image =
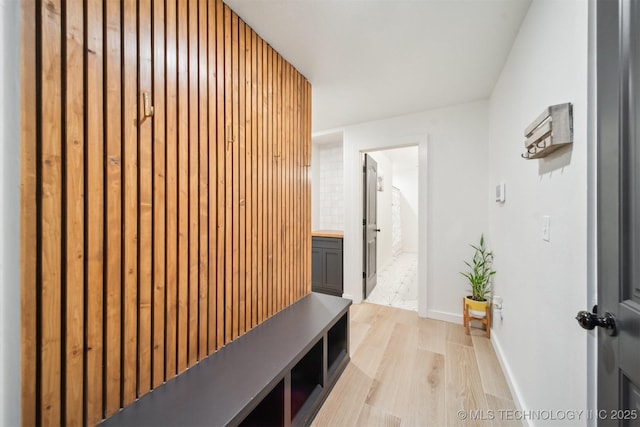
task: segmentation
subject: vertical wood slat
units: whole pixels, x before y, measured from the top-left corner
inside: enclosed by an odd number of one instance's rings
[[[238,40],[237,55],[238,71],[236,83],[237,87],[237,96],[234,88],[234,99],[236,103],[234,110],[238,115],[235,121],[238,131],[238,138],[237,151],[237,156],[234,165],[238,165],[237,173],[238,179],[237,183],[238,193],[235,206],[237,210],[234,214],[234,218],[238,223],[238,232],[235,237],[238,245],[237,260],[237,272],[239,293],[238,306],[239,322],[238,335],[242,335],[246,330],[246,278],[245,274],[246,268],[246,173],[246,150],[245,93],[246,89],[245,80],[246,65],[245,60],[245,23],[238,18]],[[234,190],[236,187],[236,181],[234,181]]]
[[[168,243],[166,236],[166,229],[167,217],[166,213],[167,203],[166,198],[167,188],[166,154],[167,148],[166,144],[167,136],[165,132],[166,127],[165,114],[165,17],[164,13],[165,7],[164,1],[155,0],[152,7],[153,49],[152,79],[154,112],[152,121],[153,127],[152,147],[153,159],[153,276],[152,284],[153,320],[151,363],[152,367],[151,387],[155,388],[164,382],[165,374],[165,308],[167,291],[166,286],[166,272],[169,268],[166,255]]]
[[[301,232],[300,221],[295,219],[301,217],[301,200],[299,200],[301,171],[299,154],[301,145],[299,135],[299,115],[300,107],[299,103],[300,77],[294,68],[292,68],[292,123],[292,143],[293,147],[292,168],[292,179],[293,195],[292,199],[293,207],[293,230],[292,234],[297,237],[293,238],[294,261],[295,264],[293,286],[294,287],[293,300],[295,301],[301,297],[301,238],[302,234]]]
[[[231,167],[232,177],[231,181],[232,197],[232,210],[231,214],[232,224],[232,244],[229,250],[232,252],[232,310],[231,320],[232,324],[232,339],[236,339],[239,335],[241,317],[240,304],[241,288],[239,279],[240,259],[240,224],[239,220],[240,194],[240,168],[239,155],[240,151],[239,110],[239,21],[238,15],[232,14],[231,19],[231,115],[232,126],[231,133],[232,162]]]
[[[105,331],[104,335],[105,355],[104,379],[105,385],[105,417],[114,414],[121,406],[121,374],[123,367],[121,363],[122,327],[122,247],[122,207],[123,173],[121,106],[122,97],[121,66],[122,57],[121,44],[121,13],[120,4],[116,2],[106,2],[105,7],[106,16],[105,20],[106,26],[105,104],[106,108],[105,117],[106,169],[106,237],[106,257],[105,284]]]
[[[299,154],[300,150],[299,127],[299,116],[300,106],[298,102],[299,87],[300,79],[294,68],[293,75],[293,89],[292,93],[293,113],[293,138],[294,156],[292,160],[293,170],[293,190],[294,192],[292,201],[294,205],[294,209],[293,218],[300,218],[301,212],[301,201],[299,200],[300,188],[300,167]],[[295,237],[294,242],[295,265],[294,278],[294,300],[297,300],[301,294],[300,290],[301,282],[300,272],[301,270],[301,260],[300,255],[301,246],[300,239],[296,236],[301,236],[300,221],[294,221],[294,233]]]
[[[303,126],[304,130],[303,135],[303,167],[302,171],[303,175],[303,203],[305,214],[303,217],[303,240],[305,241],[304,252],[304,260],[303,291],[303,296],[311,292],[311,246],[311,194],[309,185],[310,181],[309,173],[311,146],[311,120],[306,118],[311,114],[310,103],[310,99],[306,89],[307,87],[306,80],[304,80],[302,93],[303,99]]]
[[[291,235],[293,236],[290,240],[293,261],[291,286],[292,290],[290,297],[291,302],[296,301],[299,296],[298,293],[299,282],[298,273],[299,267],[298,248],[298,221],[294,220],[298,217],[298,211],[299,205],[296,200],[297,194],[297,174],[298,170],[297,159],[297,143],[298,139],[296,134],[297,114],[296,96],[297,90],[297,74],[292,66],[290,69],[290,91],[289,95],[290,101],[290,122],[291,120],[290,131],[290,182],[291,226]]]
[[[244,38],[245,48],[242,54],[244,57],[245,71],[242,83],[244,87],[245,96],[241,101],[241,106],[244,110],[245,148],[244,162],[245,164],[245,201],[244,205],[245,211],[244,219],[245,223],[245,231],[242,236],[245,241],[245,267],[242,273],[245,277],[245,331],[251,330],[252,324],[252,276],[251,272],[252,260],[252,219],[251,215],[252,209],[252,155],[251,93],[252,93],[251,82],[251,74],[252,70],[251,57],[251,30],[249,26],[244,24]]]
[[[288,257],[288,249],[286,244],[287,216],[286,208],[287,194],[286,178],[287,146],[287,134],[286,130],[287,126],[287,118],[285,113],[286,107],[286,71],[285,62],[280,58],[278,58],[280,69],[280,103],[279,118],[280,122],[279,129],[280,134],[279,145],[279,181],[280,200],[279,204],[280,210],[280,225],[279,230],[280,248],[279,253],[281,253],[280,259],[281,277],[280,281],[281,287],[281,300],[279,310],[281,310],[288,305],[288,276],[289,270],[286,266]]]
[[[290,170],[290,127],[291,121],[289,116],[290,102],[290,72],[288,64],[283,61],[283,111],[282,115],[283,121],[283,188],[284,195],[283,204],[283,238],[284,244],[283,249],[287,258],[291,260],[290,229],[292,224],[290,222],[290,211],[291,207],[290,200],[290,178],[289,174]],[[283,306],[289,305],[292,296],[291,287],[291,268],[282,268],[285,272],[285,281],[284,279],[285,288],[284,292],[285,296]]]
[[[273,112],[274,108],[273,99],[273,53],[270,46],[266,44],[267,58],[267,94],[266,117],[267,126],[266,137],[266,144],[267,151],[266,160],[267,174],[266,172],[267,181],[266,185],[267,205],[265,215],[267,223],[266,227],[267,233],[267,244],[266,242],[268,268],[267,287],[267,318],[273,314],[275,303],[275,299],[273,293],[273,285],[275,278],[275,265],[273,257],[275,246],[274,238],[275,210],[274,198],[275,190],[273,168],[273,143],[274,139],[273,122]]]
[[[288,72],[287,80],[288,90],[288,104],[287,115],[289,124],[288,127],[288,156],[287,160],[288,178],[287,184],[288,192],[288,210],[289,214],[288,221],[288,239],[289,251],[292,262],[289,268],[289,296],[288,305],[297,300],[297,291],[296,293],[297,282],[296,278],[297,270],[296,253],[295,249],[297,235],[295,231],[296,227],[294,220],[297,207],[294,201],[295,195],[295,137],[294,133],[295,121],[294,98],[295,82],[295,74],[294,69],[290,64],[286,63]]]
[[[208,136],[209,122],[208,98],[209,94],[207,67],[208,52],[207,23],[207,2],[200,2],[198,13],[198,84],[199,106],[199,183],[198,187],[199,195],[199,327],[198,350],[198,360],[203,359],[208,353],[208,324],[209,318],[208,314],[209,266],[209,256],[208,249],[210,244],[209,235],[209,150]]]
[[[36,395],[37,371],[37,330],[38,296],[36,266],[38,262],[38,204],[37,123],[35,119],[38,113],[36,109],[38,96],[37,92],[36,49],[36,0],[26,0],[22,2],[21,19],[21,36],[22,40],[21,67],[22,72],[21,91],[21,136],[22,140],[21,161],[21,243],[20,248],[21,270],[21,379],[21,411],[23,425],[36,425],[37,403]]]
[[[83,35],[84,31],[83,18],[83,5],[81,0],[70,0],[65,3],[66,39],[64,43],[66,55],[63,71],[63,84],[67,90],[64,95],[64,147],[63,182],[65,183],[63,191],[63,222],[64,236],[63,241],[64,272],[63,279],[66,283],[63,293],[65,306],[63,340],[66,345],[64,358],[65,370],[63,422],[72,425],[83,424],[83,407],[76,402],[83,402],[84,315],[84,219],[84,116]]]
[[[138,137],[137,132],[138,124],[137,65],[137,5],[135,0],[125,0],[123,11],[123,44],[124,48],[123,93],[123,152],[124,156],[123,217],[123,280],[122,303],[124,327],[123,347],[123,388],[122,405],[126,406],[133,402],[137,396],[137,390],[138,296],[137,288],[138,282],[138,230],[137,226],[138,194]]]
[[[294,103],[295,107],[295,130],[294,134],[296,139],[295,142],[297,148],[295,162],[295,197],[294,201],[296,210],[293,218],[300,218],[302,215],[302,201],[300,198],[300,182],[302,179],[302,164],[300,154],[301,141],[300,124],[300,111],[301,107],[300,102],[300,84],[302,80],[299,74],[295,73],[296,80],[294,93],[295,97]],[[296,282],[295,280],[296,292],[295,299],[299,299],[302,294],[302,277],[301,273],[302,269],[302,246],[298,237],[302,235],[302,222],[297,220],[295,224],[296,228],[294,235],[296,236],[295,242],[296,244]]]
[[[299,190],[298,203],[301,205],[298,213],[298,218],[305,218],[305,210],[306,206],[304,198],[304,184],[305,176],[307,171],[304,165],[304,121],[303,98],[302,91],[304,82],[304,78],[300,74],[299,78],[298,93],[299,137],[298,169],[299,177]],[[303,297],[306,293],[304,287],[305,273],[305,253],[306,249],[304,236],[299,240],[299,260],[300,264],[299,283],[299,298]],[[305,226],[306,221],[299,221],[299,228],[298,235],[302,237],[306,233]],[[309,232],[312,230],[309,227]]]
[[[258,248],[259,218],[257,213],[258,207],[258,149],[257,145],[258,115],[258,98],[257,35],[250,27],[247,27],[251,36],[251,46],[250,50],[251,60],[251,106],[250,110],[251,124],[251,150],[252,154],[251,159],[251,196],[252,194],[251,207],[250,224],[252,225],[251,244],[251,278],[252,288],[251,295],[252,299],[251,322],[251,327],[257,326],[258,320],[258,310],[260,290],[258,280]]]
[[[233,131],[232,90],[233,85],[232,80],[233,73],[232,66],[232,35],[233,31],[232,22],[232,12],[228,6],[224,4],[224,98],[225,104],[224,113],[225,133],[224,140],[225,162],[225,171],[223,186],[225,194],[225,221],[224,225],[225,233],[224,247],[225,251],[225,304],[224,308],[225,318],[225,335],[224,342],[230,342],[234,337],[234,313],[238,313],[234,308],[233,289],[233,246],[233,193],[232,189],[233,183],[233,155],[234,135]]]
[[[311,291],[311,266],[306,264],[311,262],[311,205],[310,192],[308,187],[309,177],[309,171],[308,166],[310,166],[310,155],[306,154],[311,152],[311,147],[307,147],[307,143],[311,143],[310,138],[306,138],[306,133],[311,134],[311,128],[309,125],[310,120],[305,119],[311,112],[307,107],[309,100],[307,96],[306,85],[306,81],[303,81],[303,87],[301,95],[303,99],[302,106],[302,115],[303,129],[302,142],[303,146],[302,151],[302,170],[303,176],[302,185],[303,189],[302,200],[304,211],[302,224],[303,228],[303,240],[304,244],[303,251],[303,276],[302,280],[303,296]]]
[[[199,270],[198,266],[199,258],[199,219],[198,186],[199,182],[198,119],[198,39],[198,0],[189,0],[188,5],[188,141],[189,187],[188,196],[189,204],[188,208],[189,236],[188,248],[189,252],[188,307],[188,366],[193,366],[197,360],[198,332],[198,312]]]
[[[303,84],[303,78],[300,74],[298,77],[297,98],[298,128],[298,158],[297,162],[298,168],[298,198],[299,208],[297,218],[305,218],[305,200],[303,199],[304,189],[304,178],[306,170],[303,160],[304,142],[304,134],[303,121],[304,113],[302,108],[303,102],[302,90]],[[298,298],[302,297],[305,293],[304,288],[304,280],[305,244],[304,237],[298,240],[298,255],[299,268],[298,283],[299,289]],[[298,236],[304,236],[305,230],[305,221],[298,221]]]
[[[310,262],[311,252],[311,244],[307,245],[307,239],[306,234],[311,232],[311,227],[310,216],[306,214],[311,208],[306,204],[311,202],[307,200],[307,183],[309,171],[307,166],[306,151],[306,146],[307,140],[305,136],[307,129],[307,125],[306,114],[308,113],[306,107],[306,80],[301,75],[301,87],[300,91],[301,103],[301,136],[301,203],[302,209],[301,234],[303,237],[301,242],[302,246],[302,258],[301,295],[305,295],[312,290],[307,291],[306,281],[307,279],[307,267],[306,263]],[[306,251],[310,251],[308,257]]]
[[[282,238],[283,232],[283,208],[282,210],[283,196],[282,185],[283,173],[282,167],[283,161],[283,119],[282,110],[283,106],[282,63],[281,57],[276,57],[276,83],[275,88],[276,94],[276,117],[277,121],[275,125],[276,131],[276,138],[275,142],[276,146],[276,163],[276,209],[277,213],[276,236],[276,253],[280,255],[277,258],[277,271],[276,278],[274,283],[277,288],[277,301],[276,312],[280,311],[284,305],[284,278],[283,269],[284,259]]]
[[[280,204],[280,136],[282,129],[280,120],[281,116],[279,109],[281,108],[280,101],[281,96],[280,87],[280,71],[278,58],[275,51],[272,51],[273,61],[273,145],[273,213],[274,217],[273,244],[274,261],[273,264],[273,298],[274,302],[273,313],[277,313],[280,309],[282,301],[282,278],[280,275],[280,264],[282,260],[282,255],[280,251],[280,239],[282,223]]]
[[[290,192],[290,158],[291,154],[290,150],[291,146],[290,133],[291,120],[289,116],[290,100],[290,70],[287,63],[283,60],[283,112],[282,116],[283,120],[283,179],[282,183],[284,196],[283,199],[283,249],[285,253],[285,257],[291,261],[292,257],[290,239],[290,232],[292,225],[290,222],[291,213]],[[285,286],[283,303],[283,307],[288,306],[292,298],[292,287],[291,278],[293,262],[288,269],[286,265],[282,265],[285,276]]]
[[[272,48],[268,45],[268,109],[268,140],[267,144],[268,150],[267,160],[268,170],[268,191],[269,199],[267,215],[269,221],[268,228],[269,233],[268,242],[269,275],[268,282],[269,306],[268,317],[274,314],[276,307],[277,296],[275,291],[276,273],[276,263],[274,253],[276,249],[276,224],[277,220],[276,201],[276,188],[274,160],[275,160],[275,140],[276,136],[275,129],[275,114],[274,112],[276,107],[273,93],[274,91],[274,76],[275,72],[274,52]]]
[[[311,235],[311,197],[310,178],[307,174],[306,179],[306,186],[305,190],[307,195],[307,199],[305,205],[307,208],[307,217],[305,223],[307,227],[304,234],[307,240],[307,249],[305,252],[307,256],[307,262],[305,262],[305,266],[307,269],[307,275],[305,279],[306,287],[306,294],[311,292],[311,274],[311,246],[312,242]],[[312,118],[312,112],[311,108],[312,102],[312,95],[311,86],[308,82],[306,85],[307,89],[306,93],[307,95],[306,106],[307,128],[305,133],[306,141],[305,145],[307,152],[307,160],[305,166],[311,166],[311,140]]]
[[[178,197],[178,126],[177,122],[178,108],[177,35],[177,17],[176,0],[166,0],[166,14],[165,18],[166,40],[166,198],[166,277],[165,358],[165,380],[169,380],[177,374],[178,334],[178,271],[179,267],[178,246],[178,216],[179,212]]]
[[[184,371],[187,367],[188,323],[188,304],[189,242],[188,199],[189,192],[188,179],[189,166],[188,157],[189,150],[188,113],[188,63],[187,2],[178,0],[177,26],[178,92],[177,110],[178,114],[178,175],[178,306],[177,361],[177,373]]]
[[[23,369],[37,372],[31,387],[25,380],[24,419],[43,424],[93,424],[151,390],[303,296],[307,288],[305,267],[308,221],[299,200],[309,196],[301,163],[306,142],[300,142],[309,111],[302,111],[307,82],[265,42],[220,1],[143,0],[135,1],[73,0],[60,5],[54,1],[32,6],[32,34],[41,35],[31,42],[42,66],[32,67],[40,95],[32,94],[32,107],[40,113],[39,134],[34,139],[31,180],[36,198],[31,204],[33,245],[32,250],[33,294],[23,291],[23,304],[35,299],[32,327],[24,320],[24,331],[32,330],[31,348],[26,331],[23,346]],[[24,125],[22,186],[29,189],[28,127]],[[148,93],[154,108],[153,117],[145,117],[144,92]],[[28,289],[29,275],[23,275],[23,288]],[[23,211],[30,202],[23,197]]]
[[[44,426],[61,424],[61,389],[62,363],[61,357],[62,273],[62,255],[61,251],[62,231],[62,141],[61,125],[62,117],[61,93],[62,89],[61,60],[62,48],[61,43],[62,29],[60,1],[50,1],[45,8],[41,6],[41,38],[43,42],[41,50],[41,102],[40,106],[41,128],[39,137],[40,153],[40,201],[41,207],[40,220],[40,276],[41,290],[39,311],[40,347],[39,361],[40,369],[39,423]]]
[[[297,300],[300,295],[300,289],[301,279],[299,276],[301,259],[299,258],[300,250],[300,239],[297,237],[301,235],[299,228],[300,222],[294,219],[300,217],[300,204],[298,199],[299,191],[299,179],[298,174],[300,169],[298,160],[299,146],[298,128],[299,110],[297,95],[299,92],[299,76],[293,68],[292,73],[292,91],[291,95],[292,109],[292,158],[291,162],[293,195],[292,196],[293,212],[292,217],[294,221],[292,235],[296,237],[292,241],[294,259],[293,300]]]
[[[280,309],[281,295],[280,291],[282,283],[280,272],[281,257],[279,256],[280,252],[280,229],[281,225],[280,210],[280,173],[280,168],[279,164],[280,160],[280,154],[279,150],[280,142],[280,122],[279,118],[280,98],[279,72],[276,52],[272,50],[273,68],[273,114],[272,118],[273,124],[273,156],[272,160],[273,168],[273,198],[274,230],[273,234],[274,256],[274,264],[273,295],[274,302],[273,313],[277,313]]]
[[[225,301],[226,283],[225,247],[226,237],[228,233],[226,226],[226,209],[225,200],[226,184],[225,161],[227,149],[227,143],[225,133],[225,85],[226,73],[225,46],[224,7],[221,1],[215,1],[216,20],[215,31],[216,55],[216,133],[217,173],[216,189],[217,193],[217,274],[216,286],[217,290],[216,301],[216,349],[221,348],[225,342]]]
[[[94,425],[102,419],[103,397],[103,335],[104,315],[103,311],[104,285],[104,208],[105,193],[104,184],[105,175],[104,162],[104,121],[103,70],[104,66],[103,45],[103,6],[101,0],[88,0],[86,18],[87,44],[87,66],[86,75],[87,81],[86,112],[87,134],[87,222],[86,226],[87,236],[86,319],[86,372],[84,378],[85,386],[86,424]]]
[[[271,282],[271,276],[272,270],[271,257],[270,222],[272,217],[272,213],[270,207],[270,191],[271,187],[270,174],[270,143],[271,139],[269,133],[271,129],[269,119],[270,106],[269,101],[269,90],[270,86],[269,81],[269,45],[263,40],[261,40],[262,52],[262,132],[261,137],[262,159],[262,196],[263,200],[262,207],[262,216],[263,242],[262,246],[263,256],[263,320],[267,319],[270,315],[270,300],[269,285]]]
[[[273,262],[272,258],[271,237],[272,230],[271,227],[272,210],[271,205],[271,191],[267,192],[266,189],[271,189],[271,125],[269,118],[271,111],[271,82],[269,78],[269,73],[271,69],[269,66],[270,53],[269,52],[269,46],[264,40],[262,43],[262,78],[263,82],[262,95],[262,133],[263,161],[264,166],[262,189],[263,187],[263,211],[264,215],[262,219],[264,231],[264,289],[263,293],[264,305],[264,318],[267,319],[271,314],[271,293],[270,288],[272,281]]]
[[[209,233],[208,240],[208,310],[207,321],[208,325],[206,354],[211,354],[216,350],[217,330],[217,248],[217,156],[216,142],[217,134],[217,81],[216,58],[216,4],[212,1],[207,8],[207,25],[205,32],[207,39],[206,61],[207,65],[206,79],[208,98],[207,97],[208,119],[207,135],[208,153],[208,205],[207,216]]]
[[[291,232],[292,225],[291,220],[291,211],[292,207],[291,202],[291,164],[291,111],[290,97],[291,85],[290,65],[283,61],[284,69],[283,81],[284,87],[283,91],[284,101],[283,117],[284,123],[284,137],[283,142],[284,146],[283,167],[284,176],[283,183],[283,188],[285,196],[283,205],[284,221],[283,239],[285,243],[284,249],[286,258],[292,261],[293,257],[292,251]],[[286,297],[283,305],[287,306],[293,301],[292,278],[292,270],[295,264],[291,263],[289,268],[285,268],[285,293]]]
[[[292,180],[293,194],[292,198],[293,210],[293,230],[292,234],[297,237],[293,239],[294,263],[294,273],[293,288],[294,286],[293,301],[297,300],[300,296],[300,286],[301,282],[300,271],[300,240],[297,236],[301,236],[300,229],[300,222],[294,219],[300,217],[300,201],[298,200],[299,192],[299,174],[300,170],[299,163],[299,136],[298,132],[299,108],[298,102],[299,84],[299,76],[293,68],[292,73],[292,123],[292,148],[293,152],[292,163]]]
[[[152,368],[151,377],[151,387],[155,388],[164,382],[165,361],[164,357],[165,337],[166,269],[165,255],[166,239],[165,235],[166,217],[166,145],[165,124],[167,120],[165,114],[165,99],[164,51],[165,45],[164,20],[164,2],[155,0],[152,6],[152,43],[153,52],[152,73],[153,103],[154,111],[152,124],[153,128],[152,144],[153,162],[153,277],[152,283],[153,319],[151,364]]]
[[[304,207],[302,198],[303,190],[304,169],[302,158],[303,141],[302,118],[302,99],[301,92],[303,79],[301,75],[297,75],[296,100],[297,124],[297,153],[296,160],[297,182],[297,194],[296,202],[299,206],[296,214],[296,218],[302,218],[304,215]],[[302,237],[297,239],[298,265],[297,285],[298,289],[297,298],[301,298],[304,294],[303,285],[304,239],[303,235],[304,231],[304,223],[298,220],[296,235]]]
[[[279,180],[279,156],[280,124],[278,110],[280,106],[279,100],[280,94],[278,64],[276,52],[272,50],[273,68],[273,113],[272,117],[273,125],[273,141],[272,139],[273,151],[272,163],[273,171],[273,203],[274,225],[273,231],[274,275],[272,286],[273,297],[274,301],[273,314],[279,312],[281,296],[280,291],[282,282],[280,275],[280,267],[281,257],[277,256],[280,252],[279,241],[281,221],[280,217],[279,194],[280,181]]]
[[[307,89],[306,80],[303,78],[301,93],[302,101],[302,133],[301,137],[302,149],[302,171],[302,204],[303,208],[302,223],[303,249],[303,273],[301,286],[302,288],[302,295],[305,295],[311,291],[311,266],[306,264],[311,262],[311,202],[310,189],[308,185],[309,181],[309,172],[311,147],[306,145],[311,143],[311,138],[306,137],[307,132],[311,133],[310,120],[307,120],[307,115],[312,112],[306,107],[310,101],[307,95]]]
[[[280,178],[281,200],[280,204],[281,212],[281,226],[280,230],[281,248],[283,254],[283,258],[290,259],[287,235],[288,221],[288,188],[287,184],[288,160],[288,118],[286,112],[288,108],[288,93],[287,68],[285,63],[281,60],[281,75],[280,79],[281,85],[281,101],[280,118],[281,122],[280,157]],[[289,287],[289,269],[285,267],[284,259],[281,261],[282,271],[281,281],[282,289],[282,300],[280,309],[288,305]]]
[[[263,138],[263,95],[264,91],[263,66],[262,58],[263,52],[263,42],[260,38],[256,36],[256,80],[257,84],[256,91],[256,128],[257,168],[256,172],[257,178],[257,184],[256,189],[257,195],[256,204],[257,202],[256,215],[257,237],[256,247],[257,265],[256,273],[257,275],[257,324],[262,323],[264,319],[264,250],[263,246],[264,242],[264,215],[263,211],[264,201],[263,175],[264,171],[263,163],[264,159]]]
[[[301,185],[302,173],[300,151],[302,146],[300,136],[301,136],[300,127],[300,112],[301,108],[300,99],[301,78],[299,74],[294,73],[295,79],[294,100],[295,122],[295,129],[294,133],[295,141],[294,177],[295,187],[295,196],[294,201],[296,209],[294,214],[294,218],[300,218],[302,214]],[[301,285],[302,287],[302,246],[301,239],[297,238],[295,242],[296,260],[296,280],[295,278],[296,293],[295,298],[298,299],[302,294]],[[295,236],[302,236],[302,225],[301,221],[296,221],[295,225],[296,229]]]
[[[289,123],[288,136],[289,134],[287,163],[288,169],[288,180],[287,184],[288,194],[288,241],[289,251],[292,262],[289,268],[289,296],[288,305],[297,300],[296,286],[297,286],[296,276],[297,268],[295,244],[297,237],[295,230],[296,222],[294,222],[296,206],[294,202],[295,192],[295,182],[294,178],[295,174],[295,150],[294,125],[295,121],[293,100],[294,86],[294,70],[292,66],[287,63],[288,73],[288,101],[289,105],[287,115]]]
[[[153,167],[152,138],[153,122],[152,117],[145,117],[144,94],[152,101],[152,91],[151,7],[150,0],[138,0],[138,39],[139,51],[137,96],[139,101],[137,114],[138,120],[138,140],[137,144],[139,159],[138,171],[139,187],[138,210],[137,216],[139,237],[138,242],[139,271],[138,284],[138,327],[137,334],[138,350],[137,361],[138,365],[137,396],[145,395],[150,389],[152,372],[151,359],[152,322],[151,317],[152,295],[152,263],[153,251],[152,238],[154,216],[153,211]]]

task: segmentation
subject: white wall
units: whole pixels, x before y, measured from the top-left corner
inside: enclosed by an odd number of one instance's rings
[[[418,252],[418,182],[419,166],[411,164],[402,164],[394,163],[393,185],[399,189],[401,193],[401,207],[402,249],[405,252]],[[405,148],[408,150],[413,150],[413,148]]]
[[[588,2],[581,0],[568,1],[534,0],[527,15],[490,100],[490,137],[488,166],[490,185],[485,188],[486,199],[493,195],[494,185],[503,180],[506,184],[506,204],[489,203],[489,244],[495,254],[495,293],[504,299],[504,321],[494,318],[493,342],[504,364],[521,408],[529,410],[580,410],[586,408],[586,352],[587,334],[577,326],[574,317],[577,311],[584,309],[587,299],[587,94]],[[547,106],[564,102],[574,103],[574,142],[572,148],[538,161],[520,159],[524,140],[523,131]],[[542,241],[542,215],[551,216],[551,241]]]
[[[390,159],[385,155],[383,151],[377,151],[368,153],[377,163],[377,170],[378,176],[384,176],[384,191],[377,191],[377,227],[381,230],[377,235],[377,271],[381,271],[391,260],[392,256],[392,218],[391,213],[392,195],[393,165]]]
[[[20,298],[20,220],[20,187],[20,50],[20,2],[13,0],[0,0],[0,120],[0,292],[0,425],[7,426],[20,425]]]
[[[314,152],[312,150],[312,162],[315,173],[312,178],[317,179],[312,184],[312,191],[316,194],[315,198],[318,207],[317,210],[312,210],[312,226],[316,224],[315,229],[328,230],[342,230],[344,226],[343,172],[343,153],[342,142],[333,142],[322,144],[315,144]]]
[[[345,294],[358,303],[362,300],[362,217],[360,172],[361,168],[361,152],[419,144],[420,169],[419,192],[419,225],[420,229],[418,271],[419,314],[461,323],[460,302],[466,291],[465,279],[458,273],[463,267],[463,258],[467,257],[468,244],[475,241],[487,229],[488,175],[488,102],[482,101],[352,126],[344,128],[345,225]]]
[[[318,144],[312,143],[312,154],[310,171],[311,185],[311,209],[312,207],[311,224],[312,230],[319,230],[319,225],[320,197],[319,199],[320,189],[320,168],[318,163],[319,155],[319,148]]]

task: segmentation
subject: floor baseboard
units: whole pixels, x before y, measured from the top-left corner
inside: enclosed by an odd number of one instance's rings
[[[463,316],[460,314],[449,313],[436,310],[431,310],[427,309],[427,318],[449,322],[458,324],[463,325]]]
[[[519,388],[516,383],[512,374],[512,371],[507,361],[501,346],[498,335],[493,330],[490,339],[510,390],[513,398],[514,403],[518,411],[526,411],[526,406],[523,402]],[[529,419],[523,420],[527,426],[531,427],[532,425]]]

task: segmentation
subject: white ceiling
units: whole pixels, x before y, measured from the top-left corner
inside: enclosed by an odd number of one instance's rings
[[[313,84],[313,131],[317,132],[357,123],[488,98],[494,87],[531,0],[224,0],[236,13]]]

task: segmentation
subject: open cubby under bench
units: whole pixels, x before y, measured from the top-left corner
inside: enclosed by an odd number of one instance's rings
[[[103,422],[101,426],[193,426],[268,425],[284,426],[308,425],[311,421],[349,361],[349,331],[348,308],[352,301],[328,295],[311,293],[267,320],[250,331]]]

